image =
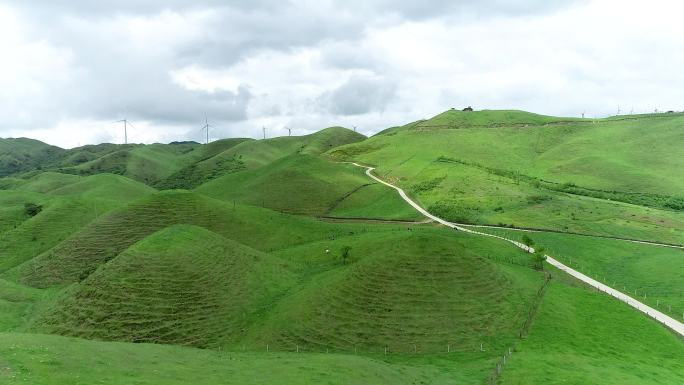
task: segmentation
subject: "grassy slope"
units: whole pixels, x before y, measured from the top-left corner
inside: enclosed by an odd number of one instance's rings
[[[56,385],[60,384],[89,385],[94,383],[151,385],[196,384],[208,385],[215,384],[256,385],[265,384],[298,385],[303,383],[360,385],[411,384],[429,383],[434,384],[452,384],[454,375],[434,367],[426,365],[393,364],[367,357],[333,354],[259,353],[221,352],[173,346],[90,341],[63,337],[33,334],[16,334],[0,333],[0,383],[12,384]]]
[[[587,274],[617,289],[632,295],[637,291],[636,298],[654,307],[660,304],[659,309],[681,321],[684,314],[684,250],[599,238],[564,234],[542,233],[526,234],[538,244],[546,248],[554,257],[578,270]],[[496,229],[488,229],[484,231],[520,240],[523,234],[515,231]]]
[[[142,240],[102,266],[81,283],[64,292],[62,299],[34,324],[36,329],[95,338],[183,343],[202,345],[200,341],[223,341],[225,348],[259,351],[269,345],[271,350],[294,351],[299,343],[301,353],[342,351],[377,354],[389,346],[389,362],[414,366],[437,367],[454,372],[452,376],[466,383],[479,383],[491,367],[493,358],[516,337],[529,310],[531,298],[541,282],[539,275],[526,267],[494,261],[505,258],[525,266],[530,257],[512,248],[497,252],[497,241],[471,237],[432,227],[383,225],[362,225],[320,240],[281,250],[274,255],[290,268],[292,274],[268,263],[269,257],[261,256],[258,271],[245,287],[244,270],[220,257],[223,252],[203,253],[207,249],[212,250],[219,236],[195,227],[174,226]],[[339,251],[344,244],[352,247],[352,256],[347,264],[340,264]],[[196,284],[182,275],[193,276],[200,271],[215,270]],[[245,294],[268,291],[248,307]],[[247,336],[237,340],[226,336],[240,329],[246,330]],[[481,341],[488,347],[487,352],[478,352]],[[290,222],[289,232],[297,231],[296,222]],[[294,274],[298,277],[296,286],[287,275]],[[443,354],[447,344],[451,344],[451,354]],[[414,343],[419,356],[412,354]],[[440,377],[424,380],[432,383]],[[334,252],[324,253],[325,246]],[[191,297],[191,304],[182,302]]]
[[[262,251],[269,251],[364,230],[370,227],[363,224],[332,224],[302,217],[295,217],[256,207],[230,204],[187,191],[173,190],[158,193],[102,216],[79,232],[50,250],[12,271],[9,275],[13,277],[21,276],[28,283],[42,287],[74,282],[94,271],[101,264],[111,259],[139,240],[165,227],[175,224],[191,224],[203,227]]]
[[[133,245],[80,283],[65,292],[54,307],[40,316],[33,326],[34,330],[96,339],[177,344],[201,347],[216,347],[238,338],[244,329],[251,314],[270,301],[272,296],[281,292],[294,283],[294,276],[282,267],[271,257],[196,226],[175,225],[155,233]]]
[[[505,346],[517,334],[528,312],[532,298],[541,284],[541,277],[529,268],[492,262],[488,257],[510,258],[524,264],[528,262],[528,256],[513,249],[497,250],[497,241],[472,237],[443,229],[416,226],[398,232],[358,234],[333,241],[323,241],[280,251],[277,255],[294,263],[299,263],[305,276],[315,273],[298,292],[282,301],[267,317],[262,325],[252,329],[248,340],[288,349],[299,345],[301,349],[323,351],[328,350],[382,352],[385,346],[392,352],[411,352],[432,353],[443,352],[450,343],[453,351],[472,352],[477,350],[481,342],[494,346]],[[344,265],[340,259],[340,248],[345,245],[352,248],[350,260]]]
[[[373,185],[360,169],[351,165],[331,162],[318,156],[324,149],[361,138],[358,134],[342,128],[330,128],[314,134],[302,137],[284,137],[261,141],[244,142],[220,154],[225,157],[229,154],[241,163],[242,170],[208,181],[197,188],[197,192],[231,203],[236,202],[265,207],[286,213],[320,216],[361,217],[387,219],[413,219],[418,218],[413,211],[406,209],[399,198]],[[266,159],[270,163],[262,164]]]
[[[415,128],[396,131],[389,135],[379,135],[361,144],[379,150],[359,158],[377,164],[385,169],[391,169],[398,161],[388,162],[398,157],[401,161],[414,157],[420,157],[431,161],[440,156],[447,156],[465,160],[471,159],[489,166],[515,171],[558,182],[572,181],[581,186],[623,191],[677,194],[684,190],[684,181],[677,177],[676,171],[684,167],[684,160],[674,155],[679,153],[683,135],[684,115],[677,114],[661,118],[645,117],[635,120],[612,120],[584,121],[544,126],[541,122],[531,122],[528,127],[517,126],[509,111],[487,111],[468,113],[449,111],[434,118],[437,124],[452,124],[461,129],[419,129],[419,127],[432,125],[433,120],[424,121]],[[498,121],[502,124],[488,124],[484,127],[468,128],[467,120],[477,120],[476,116],[482,114],[489,115],[488,121]]]
[[[200,149],[200,156],[192,163],[184,167],[163,179],[154,183],[155,187],[162,189],[191,189],[209,180],[214,179],[222,175],[239,170],[244,168],[244,163],[233,154],[227,155],[229,149],[242,143],[251,141],[252,139],[238,138],[213,141]]]
[[[0,272],[5,271],[48,250],[80,229],[104,213],[150,194],[154,190],[146,186],[123,177],[107,174],[85,177],[61,174],[50,174],[44,178],[41,174],[25,181],[17,191],[0,191],[0,199],[5,198],[3,208],[9,217],[3,219],[13,224],[0,233]],[[30,202],[42,205],[44,209],[35,217],[27,217],[23,211],[23,205]],[[43,194],[28,192],[32,190],[47,191]]]
[[[0,177],[32,169],[61,156],[64,150],[57,147],[51,146],[36,140],[24,138],[12,138],[4,139],[0,138]]]
[[[343,145],[362,141],[365,137],[348,129],[339,127],[331,127],[312,134],[303,136],[295,136],[279,137],[255,141],[247,141],[239,144],[217,155],[225,158],[234,157],[238,158],[244,163],[246,168],[253,169],[266,165],[276,160],[286,156],[298,153],[309,155],[317,155],[334,148]]]
[[[203,194],[230,202],[236,201],[296,214],[323,215],[347,194],[368,183],[368,178],[352,165],[335,163],[313,156],[296,154],[278,160],[266,166],[252,170],[248,170],[224,176],[200,186],[196,191]]]
[[[684,243],[684,213],[653,208],[542,189],[527,183],[488,173],[480,169],[456,163],[435,162],[418,169],[420,162],[411,160],[404,167],[415,167],[417,173],[406,176],[409,191],[427,208],[437,214],[458,222],[473,223],[500,224],[536,228],[546,228],[564,231],[625,237],[639,239],[651,239],[675,243]]]
[[[527,338],[519,344],[504,371],[500,384],[675,384],[684,383],[684,345],[680,339],[658,324],[612,298],[578,286],[568,278],[559,275],[552,282],[547,292]]]
[[[124,145],[118,146],[116,151],[110,152],[86,162],[64,169],[64,171],[83,175],[89,175],[103,173],[111,173],[123,175],[143,183],[152,184],[169,176],[189,164],[199,156],[199,144],[177,144],[172,145],[158,144],[150,145]]]
[[[357,190],[340,200],[325,214],[328,216],[340,218],[374,218],[396,220],[420,220],[424,217],[410,206],[399,196],[395,190],[389,189],[385,186],[377,183],[367,185],[363,185]]]
[[[477,167],[454,163],[436,162],[442,156],[473,162],[503,170],[515,175],[516,172],[557,182],[573,182],[580,186],[634,192],[666,194],[680,194],[684,189],[678,170],[684,167],[680,157],[675,156],[682,142],[684,116],[674,115],[666,118],[644,118],[632,121],[605,120],[598,123],[580,122],[545,125],[514,126],[476,127],[453,129],[416,127],[431,125],[428,121],[393,130],[360,143],[341,147],[332,151],[333,155],[346,159],[351,158],[378,166],[378,173],[412,191],[426,206],[437,205],[446,206],[455,218],[468,219],[474,222],[504,223],[530,227],[542,227],[580,231],[658,239],[673,242],[682,242],[684,217],[681,212],[646,208],[552,191],[518,179],[493,174]],[[466,113],[448,112],[439,117],[439,123],[448,120],[460,125]],[[509,112],[500,112],[502,123]],[[646,153],[642,148],[652,148]]]

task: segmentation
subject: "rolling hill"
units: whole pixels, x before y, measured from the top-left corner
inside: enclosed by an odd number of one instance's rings
[[[683,306],[680,249],[632,243],[618,237],[684,244],[681,170],[684,114],[619,116],[605,119],[558,118],[519,111],[448,111],[431,118],[388,129],[368,138],[342,127],[331,127],[310,135],[257,140],[241,138],[219,140],[205,145],[191,142],[145,145],[102,144],[62,150],[31,140],[6,140],[0,143],[0,156],[27,161],[1,163],[0,192],[0,382],[42,384],[105,382],[109,383],[366,384],[680,383],[684,378],[682,339],[628,306],[589,288],[547,265],[541,271],[530,255],[502,240],[459,232],[425,220],[392,189],[370,178],[351,161],[377,166],[376,175],[401,187],[428,211],[452,221],[501,226],[477,229],[519,240],[530,237],[557,259],[613,287],[647,294],[643,301],[677,317]],[[508,361],[503,372],[496,369],[505,355]]]
[[[186,225],[175,225],[163,229],[135,243],[74,287],[66,291],[53,308],[39,318],[34,324],[34,330],[95,339],[161,343],[202,347],[214,347],[226,344],[239,337],[246,325],[251,314],[294,283],[294,277],[273,258],[199,227]]]
[[[678,172],[683,168],[680,144],[684,139],[684,114],[666,114],[618,119],[582,120],[552,119],[515,111],[448,111],[431,119],[383,132],[365,141],[331,150],[330,154],[339,160],[353,160],[377,166],[377,174],[398,183],[432,211],[457,222],[516,226],[659,240],[675,243],[684,243],[682,207],[684,186]]]

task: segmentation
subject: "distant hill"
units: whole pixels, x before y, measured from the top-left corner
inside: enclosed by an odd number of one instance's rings
[[[64,155],[65,150],[47,144],[36,140],[24,138],[9,138],[7,139],[0,139],[0,177],[39,168],[45,165],[50,164]]]

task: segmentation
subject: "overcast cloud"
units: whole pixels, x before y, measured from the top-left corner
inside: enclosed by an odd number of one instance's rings
[[[674,0],[655,0],[647,3],[629,0],[425,1],[293,1],[69,0],[0,2],[0,137],[31,137],[65,147],[104,141],[122,142],[122,127],[112,122],[126,117],[134,124],[128,135],[132,142],[202,140],[201,126],[206,113],[213,125],[212,139],[234,136],[260,137],[262,125],[268,127],[270,135],[285,135],[284,125],[301,135],[332,125],[357,126],[366,134],[433,115],[452,107],[471,105],[477,109],[512,108],[563,116],[606,116],[621,111],[684,110],[684,25],[679,21],[684,7]]]

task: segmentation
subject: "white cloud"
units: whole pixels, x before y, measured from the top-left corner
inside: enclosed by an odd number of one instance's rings
[[[285,124],[304,133],[337,124],[360,127],[365,134],[426,117],[452,107],[472,105],[476,108],[518,108],[546,114],[603,116],[621,110],[684,109],[684,48],[684,25],[678,21],[684,7],[674,0],[658,0],[650,2],[600,0],[573,2],[516,1],[515,6],[494,0],[479,3],[445,2],[429,7],[419,2],[378,3],[297,1],[289,3],[263,1],[247,5],[239,2],[199,2],[190,7],[181,2],[105,2],[101,11],[83,2],[55,3],[48,18],[41,7],[0,7],[0,111],[0,135],[27,135],[67,146],[90,141],[118,140],[108,123],[127,116],[142,127],[139,142],[199,139],[197,128],[206,112],[215,125],[215,136],[261,136],[261,126],[268,126],[270,135],[283,134]]]

